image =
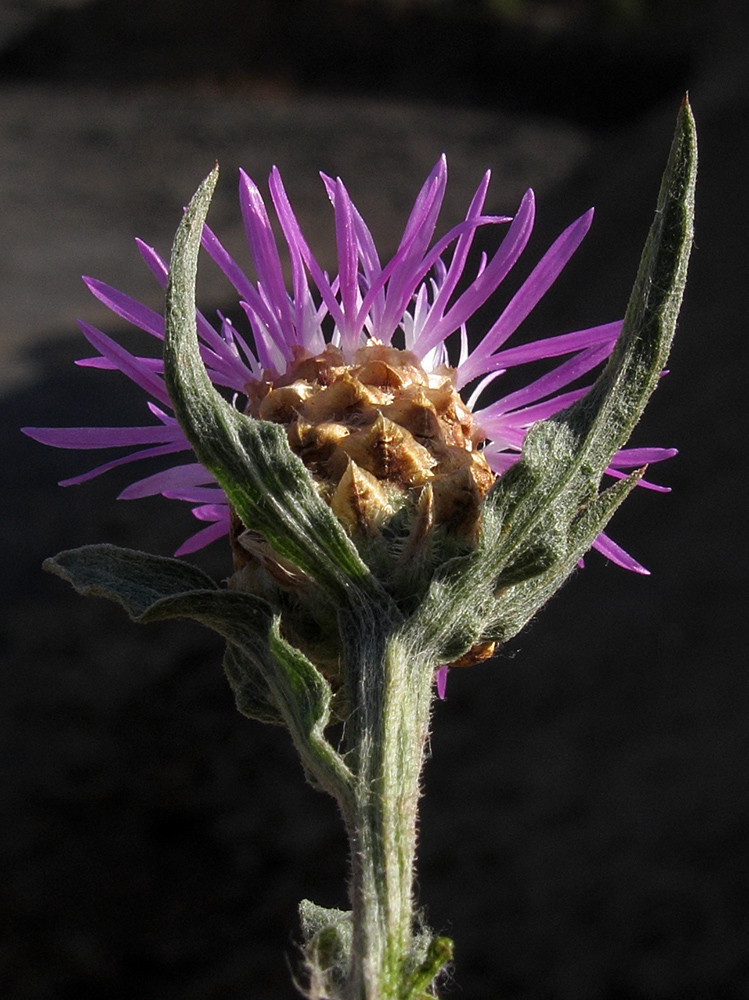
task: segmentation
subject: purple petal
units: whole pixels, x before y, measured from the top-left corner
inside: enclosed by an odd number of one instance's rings
[[[387,269],[390,273],[388,286],[386,311],[382,321],[384,325],[383,339],[388,340],[392,332],[399,324],[405,307],[413,294],[416,280],[412,270],[421,263],[431,241],[443,200],[447,178],[446,158],[443,153],[418,194],[396,252]]]
[[[183,465],[175,466],[133,483],[120,493],[118,499],[133,499],[151,496],[170,490],[215,482],[215,477],[199,463],[191,463]]]
[[[218,312],[222,327],[222,336],[232,350],[242,354],[242,365],[246,374],[244,385],[253,378],[260,378],[261,370],[253,351],[249,347],[243,336],[237,330],[229,318]]]
[[[594,548],[607,558],[624,569],[643,575],[650,575],[650,571],[643,566],[618,545],[609,538],[606,534],[602,533],[597,538],[593,544]]]
[[[445,310],[463,272],[478,226],[472,226],[468,231],[460,233],[448,268],[439,284],[439,289],[433,303],[429,319],[423,326],[422,334],[427,344],[430,326],[434,326],[443,316]],[[474,195],[465,218],[466,222],[482,223],[481,213],[485,200],[491,173],[487,170]],[[483,273],[486,258],[483,254],[479,272]],[[513,221],[508,217],[500,217],[494,221],[509,222]]]
[[[201,237],[201,246],[209,255],[226,276],[239,294],[250,301],[254,300],[257,295],[256,290],[248,277],[230,254],[225,249],[218,238],[208,225],[204,225]],[[261,302],[258,308],[264,308]]]
[[[593,210],[590,209],[563,232],[545,254],[513,297],[501,315],[474,351],[459,374],[458,387],[462,387],[486,371],[485,364],[490,355],[502,345],[528,315],[556,279],[577,248],[589,229],[593,218]]]
[[[170,401],[163,380],[150,371],[148,367],[139,363],[138,359],[123,348],[113,340],[95,328],[79,320],[79,326],[90,343],[96,348],[124,374],[152,396],[169,407]]]
[[[162,340],[164,335],[164,320],[159,314],[130,297],[101,281],[84,276],[83,281],[95,297],[101,301],[115,314],[139,328]],[[207,346],[200,348],[204,361],[214,369],[221,379],[221,383],[235,389],[241,389],[247,380],[246,368],[226,350],[226,345],[204,317],[198,313],[197,320],[199,334]],[[161,284],[163,261],[143,243],[140,248],[145,260],[155,271]]]
[[[96,467],[83,474],[61,481],[58,485],[65,486],[79,485],[115,468],[137,461],[172,454],[179,451],[189,450],[190,444],[184,440],[134,452]]]
[[[294,246],[304,261],[322,298],[336,325],[341,329],[345,327],[345,319],[337,300],[333,287],[312,253],[302,233],[298,222],[292,209],[278,170],[274,167],[269,178],[269,187],[275,210],[285,238],[290,247]]]
[[[620,449],[614,456],[612,463],[615,467],[633,468],[665,460],[674,457],[678,454],[678,449],[669,448],[650,447],[652,448],[638,448]]]
[[[622,320],[593,328],[534,341],[520,346],[495,353],[491,358],[492,365],[504,368],[562,355],[605,343],[614,344],[621,330]]]
[[[278,250],[263,199],[258,188],[244,171],[240,169],[240,205],[246,232],[259,282],[267,291],[269,300],[272,304],[272,314],[277,318],[280,343],[276,344],[287,359],[291,359],[291,347],[295,341],[291,309],[286,289]]]
[[[661,493],[670,493],[672,488],[656,484],[641,478],[637,483],[638,487]],[[628,474],[617,469],[610,465],[606,470],[606,474],[617,479],[623,479],[627,478]]]
[[[494,380],[506,372],[506,369],[500,369],[490,373],[482,378],[472,392],[466,403],[469,410],[474,411],[477,403],[483,393]]]
[[[539,420],[547,419],[583,397],[589,390],[591,386],[585,386],[578,389],[556,395],[550,399],[533,405],[523,407],[506,414],[501,414],[493,419],[482,419],[482,414],[486,411],[476,411],[475,416],[481,428],[487,431],[496,430],[497,435],[501,436],[511,427],[526,429]]]
[[[502,475],[521,458],[520,453],[513,453],[505,451],[494,451],[488,445],[484,452],[487,461],[492,471],[498,475]]]
[[[83,276],[82,280],[92,294],[111,310],[114,314],[156,337],[163,340],[164,334],[164,321],[162,316],[134,299],[103,282],[89,277]]]
[[[436,679],[437,693],[440,700],[445,700],[447,678],[449,670],[448,666],[444,665],[436,670]]]
[[[344,327],[340,329],[343,350],[348,356],[352,355],[358,344],[358,333],[356,329],[359,271],[359,255],[351,200],[341,181],[337,179],[334,196],[335,226],[339,274],[339,283],[342,309],[346,322]]]
[[[213,522],[221,520],[228,520],[229,516],[229,510],[227,502],[220,504],[209,504],[198,507],[192,509],[191,514],[199,520]]]
[[[87,358],[79,359],[74,362],[77,366],[85,368],[93,368],[99,370],[121,370],[119,365],[102,356],[96,356]],[[136,362],[145,369],[156,374],[163,374],[163,360],[159,358],[146,357],[142,356],[133,356]]]
[[[177,428],[178,426],[178,422],[176,418],[170,415],[165,412],[153,402],[149,401],[146,406],[152,414],[159,420],[167,426]]]
[[[264,300],[244,272],[229,254],[210,228],[205,224],[200,243],[223,272],[243,299],[247,302],[254,312],[261,317],[263,323],[269,328],[277,328],[277,319],[269,310]]]
[[[361,262],[366,288],[370,289],[382,273],[382,268],[374,239],[363,218],[346,191],[346,195],[349,199],[350,210],[355,232],[358,254]],[[370,298],[371,306],[368,302],[366,313],[370,314],[370,320],[373,327],[378,328],[385,303],[384,285],[380,283],[378,289]],[[332,204],[335,206],[336,182],[325,174],[320,174]]]
[[[174,499],[203,504],[212,504],[219,503],[225,500],[225,495],[219,487],[214,488],[195,486],[165,490],[162,495],[170,499]]]
[[[535,200],[533,191],[529,189],[524,196],[507,233],[491,261],[480,269],[480,273],[469,287],[458,299],[447,313],[432,328],[428,325],[415,346],[417,354],[421,357],[438,342],[460,327],[493,293],[517,261],[527,244],[533,228],[535,212]],[[475,377],[461,378],[461,387]],[[487,353],[491,353],[492,348],[490,344]]]
[[[207,320],[199,310],[196,315],[196,321],[198,334],[203,343],[200,344],[200,354],[206,366],[216,375],[214,382],[241,391],[251,376],[251,370],[226,341]]]
[[[403,316],[420,283],[432,268],[441,269],[443,281],[445,276],[445,269],[440,257],[454,241],[462,236],[472,237],[480,226],[510,221],[505,217],[479,216],[456,225],[430,249],[424,257],[414,258],[409,254],[408,249],[399,251],[382,273],[368,294],[370,297],[376,287],[384,282],[385,278],[389,278],[386,302],[386,310],[381,320],[381,331],[377,331],[377,336],[384,341],[389,342],[393,332],[402,322]],[[365,313],[366,299],[360,314]],[[451,326],[449,332],[453,332],[457,327]],[[434,339],[435,335],[433,330],[429,338]],[[483,265],[479,270],[483,273]]]
[[[447,158],[442,154],[418,194],[406,225],[398,250],[408,247],[413,256],[423,256],[431,241],[444,196],[447,180]]]
[[[188,555],[205,547],[215,541],[229,534],[229,520],[227,511],[226,520],[219,521],[202,529],[187,539],[174,553],[175,557]]]
[[[186,441],[183,432],[178,426],[171,428],[161,426],[128,427],[41,428],[25,427],[21,431],[38,442],[54,447],[85,450],[146,444]]]
[[[264,322],[262,318],[253,308],[249,302],[242,300],[240,305],[248,319],[252,330],[255,349],[261,369],[273,369],[280,373],[285,371],[287,360],[277,345],[277,340]]]
[[[608,344],[583,351],[525,387],[504,397],[487,407],[483,412],[485,422],[494,417],[519,408],[556,392],[561,388],[585,374],[599,364],[610,352]]]
[[[434,303],[435,307],[440,308],[442,302],[446,303],[453,293],[463,271],[476,230],[472,229],[459,237],[444,280],[441,284],[440,291]],[[487,169],[472,199],[465,217],[465,221],[470,221],[481,216],[481,211],[484,205],[492,172]],[[503,220],[510,222],[510,217]]]
[[[151,271],[162,289],[166,289],[168,278],[168,266],[162,257],[151,247],[143,241],[136,238],[136,244],[141,255],[144,261]]]

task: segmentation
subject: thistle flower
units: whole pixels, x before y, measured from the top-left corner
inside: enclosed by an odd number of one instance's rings
[[[253,283],[206,225],[201,245],[234,285],[252,334],[251,342],[221,313],[215,329],[203,314],[197,317],[202,357],[212,382],[234,394],[235,404],[250,414],[285,425],[291,446],[314,473],[319,489],[352,535],[370,536],[405,503],[429,524],[447,524],[466,537],[476,530],[479,504],[494,480],[518,460],[528,427],[566,408],[588,390],[580,382],[609,356],[622,325],[617,321],[511,347],[504,346],[559,275],[591,226],[592,209],[571,224],[552,244],[476,345],[470,348],[466,323],[496,290],[523,253],[534,225],[535,199],[529,189],[512,218],[483,214],[490,174],[484,174],[463,220],[432,244],[447,181],[447,164],[443,155],[420,190],[394,256],[383,266],[370,231],[340,180],[321,175],[334,211],[339,273],[332,280],[319,265],[300,228],[277,169],[269,176],[270,197],[289,255],[292,292],[287,291],[281,258],[261,191],[243,171],[240,175],[240,206],[257,280]],[[193,504],[192,514],[205,526],[181,545],[176,554],[185,556],[231,533],[237,569],[261,565],[279,580],[288,569],[268,556],[262,539],[234,520],[227,498],[209,471],[182,454],[192,449],[172,412],[160,357],[134,356],[101,331],[81,321],[81,329],[98,354],[77,363],[85,367],[119,370],[147,392],[153,422],[138,427],[24,428],[25,433],[44,444],[73,449],[126,448],[126,454],[60,483],[77,485],[120,465],[173,454],[180,459],[165,470],[137,479],[119,495],[124,500],[158,494]],[[83,278],[90,291],[117,316],[162,341],[165,321],[159,314],[97,279]],[[607,470],[611,477],[624,478],[625,471],[675,455],[674,448],[628,448],[618,451]],[[479,228],[510,223],[494,256],[481,255],[475,274],[467,274],[470,250]],[[491,400],[508,368],[552,360],[551,369],[521,388]],[[648,571],[603,533],[593,546],[614,562],[637,573]],[[167,286],[168,266],[154,249],[137,240],[138,249],[160,286]],[[661,492],[666,488],[642,481],[642,485]]]
[[[195,515],[209,524],[180,549],[190,552],[229,532],[236,571],[224,587],[187,562],[101,544],[63,552],[44,564],[82,593],[110,597],[139,622],[191,617],[225,637],[224,668],[241,713],[287,726],[310,781],[337,800],[350,838],[350,912],[303,902],[300,907],[309,995],[334,1000],[422,1000],[435,995],[434,982],[451,958],[452,942],[425,929],[414,894],[417,815],[434,688],[443,693],[447,666],[473,663],[518,633],[568,577],[592,544],[628,569],[643,569],[600,532],[645,472],[641,465],[673,455],[668,449],[623,449],[665,367],[681,301],[691,246],[696,164],[695,123],[684,100],[654,215],[624,320],[513,347],[505,343],[560,273],[591,224],[589,211],[561,234],[508,302],[483,339],[470,350],[466,323],[501,283],[527,244],[533,221],[534,196],[527,192],[513,220],[483,214],[489,174],[481,182],[462,221],[431,246],[447,178],[443,157],[420,191],[393,259],[382,265],[369,231],[340,181],[322,177],[334,209],[339,273],[332,279],[322,271],[299,228],[277,171],[270,174],[270,195],[291,261],[292,294],[288,294],[266,207],[254,183],[242,174],[240,199],[257,280],[252,283],[204,223],[219,172],[215,168],[194,194],[175,236],[169,272],[153,249],[140,244],[144,259],[167,290],[165,320],[121,293],[89,279],[89,288],[117,314],[164,341],[163,361],[132,356],[98,330],[82,327],[100,355],[84,364],[121,370],[149,393],[156,423],[146,427],[29,431],[37,439],[63,447],[131,447],[127,455],[71,481],[79,482],[123,462],[194,449],[191,460],[132,483],[123,496],[160,493],[196,504]],[[223,316],[218,331],[196,312],[195,290],[200,242],[236,287],[251,329],[253,348]],[[489,402],[486,391],[510,366],[546,361],[549,369],[523,387]],[[507,222],[509,229],[493,256],[481,258],[475,274],[465,273],[477,229]],[[579,385],[610,354],[609,362],[587,391]],[[326,730],[336,720],[345,723],[330,741]],[[600,489],[604,474],[623,479]],[[231,403],[215,387],[235,393]]]

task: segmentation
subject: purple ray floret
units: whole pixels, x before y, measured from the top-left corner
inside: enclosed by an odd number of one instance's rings
[[[523,197],[514,218],[484,213],[491,174],[485,173],[461,221],[435,242],[434,237],[447,183],[447,162],[441,156],[418,194],[393,257],[383,264],[369,229],[340,178],[321,176],[333,209],[338,268],[332,279],[320,266],[301,229],[276,167],[269,176],[270,201],[284,238],[279,248],[263,196],[253,180],[240,171],[239,201],[255,279],[229,253],[206,225],[201,246],[234,286],[248,326],[244,334],[220,313],[214,326],[201,312],[196,315],[201,354],[212,382],[234,394],[235,404],[242,409],[247,386],[268,371],[280,376],[301,350],[314,357],[332,342],[349,358],[371,338],[413,351],[428,373],[449,364],[484,437],[485,457],[499,476],[520,458],[524,436],[534,422],[551,417],[584,395],[596,370],[611,353],[622,324],[615,322],[508,346],[507,342],[550,288],[580,244],[593,221],[591,209],[565,229],[499,311],[488,331],[469,349],[467,324],[495,293],[526,249],[534,224],[535,198],[530,189]],[[126,463],[179,454],[179,460],[136,479],[119,495],[125,500],[158,494],[192,504],[192,514],[204,526],[181,545],[176,555],[190,554],[229,533],[228,501],[211,475],[191,457],[191,448],[172,413],[159,352],[149,358],[134,355],[96,328],[80,323],[82,331],[98,354],[77,362],[85,367],[119,370],[147,394],[151,422],[137,427],[71,428],[24,428],[25,433],[44,444],[67,449],[127,449],[126,453],[63,481],[62,485],[78,484]],[[165,333],[161,315],[98,279],[83,278],[89,290],[117,316],[161,341]],[[677,454],[674,448],[623,448],[614,457],[607,472],[614,479]],[[593,545],[614,563],[641,574],[648,571],[604,534]],[[478,229],[510,223],[492,256],[471,254]],[[138,251],[162,289],[168,278],[167,264],[153,248],[137,240]],[[503,395],[497,392],[508,369],[532,363],[534,377]],[[290,263],[291,291],[286,290],[283,257]],[[668,489],[643,480],[640,485],[660,492]]]

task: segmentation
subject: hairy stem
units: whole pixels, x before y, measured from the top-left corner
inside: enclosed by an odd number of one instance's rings
[[[353,947],[346,1000],[403,1000],[411,995],[410,984],[424,955],[414,936],[415,918],[413,889],[420,776],[425,754],[433,683],[433,666],[423,655],[414,654],[397,635],[358,646],[357,655],[350,666],[358,684],[357,708],[347,724],[347,763],[355,776],[351,813],[346,816],[351,848],[352,879]]]

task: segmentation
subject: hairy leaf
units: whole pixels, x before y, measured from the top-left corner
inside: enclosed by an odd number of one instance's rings
[[[654,219],[644,248],[620,337],[604,371],[584,398],[548,420],[536,423],[526,435],[522,460],[500,478],[484,503],[482,543],[474,554],[446,565],[433,582],[427,599],[411,624],[422,631],[442,654],[453,656],[463,642],[467,647],[487,633],[502,638],[513,634],[560,586],[601,531],[637,477],[598,496],[599,484],[614,454],[626,443],[661,375],[671,345],[684,288],[692,241],[697,152],[694,121],[686,99],[678,116],[675,135],[660,190]],[[497,587],[506,588],[497,603],[491,595]]]
[[[278,554],[292,561],[333,594],[345,597],[354,585],[369,591],[379,590],[342,526],[318,494],[308,471],[290,449],[282,426],[252,418],[237,411],[214,389],[200,356],[196,328],[195,285],[201,234],[218,174],[216,167],[196,192],[181,223],[174,242],[167,294],[164,354],[165,379],[175,413],[199,461],[213,473],[246,526],[263,534]]]

